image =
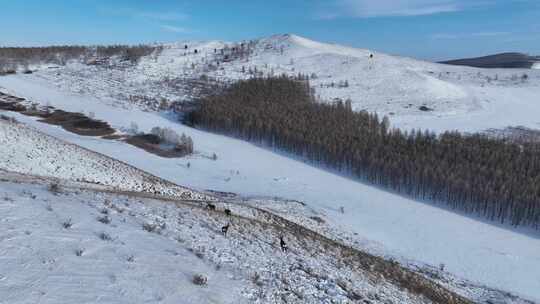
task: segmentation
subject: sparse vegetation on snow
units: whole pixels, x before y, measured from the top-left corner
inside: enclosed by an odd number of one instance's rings
[[[372,303],[441,303],[448,300],[458,304],[471,302],[417,275],[386,263],[381,259],[360,255],[355,257],[339,246],[332,248],[326,239],[277,221],[277,217],[268,218],[255,215],[256,220],[238,217],[232,218],[231,231],[225,238],[216,228],[225,220],[225,214],[209,213],[194,204],[118,194],[91,190],[80,184],[73,188],[68,184],[62,198],[43,190],[43,185],[29,185],[34,179],[28,176],[3,174],[9,181],[0,182],[4,192],[15,200],[11,203],[2,205],[3,211],[9,214],[18,232],[33,228],[30,219],[41,227],[30,235],[17,233],[5,241],[19,246],[7,246],[0,272],[8,286],[19,286],[20,293],[9,294],[10,303],[21,303],[32,300],[48,303],[92,301],[99,294],[100,299],[112,302],[155,301],[157,291],[160,298],[176,299],[184,303],[205,303],[213,299],[225,303],[269,303],[285,299],[289,302],[302,303],[328,302],[351,303],[365,299]],[[123,204],[128,211],[124,213],[109,212],[115,223],[115,227],[104,226],[91,218],[110,205],[111,200]],[[78,226],[68,230],[46,224],[58,217],[72,217]],[[150,222],[156,219],[163,222],[160,235],[137,229],[141,222]],[[283,253],[276,242],[281,234],[286,236],[291,251]],[[20,271],[24,266],[14,262],[15,257],[32,266],[29,271]],[[36,200],[29,201],[20,189],[36,193]],[[7,234],[7,223],[0,221],[0,236]],[[74,279],[80,283],[68,289],[62,287]],[[54,213],[46,211],[44,207],[50,203],[54,205]],[[400,285],[400,277],[409,278],[408,285]],[[324,256],[317,255],[322,246],[328,249]],[[358,259],[374,265],[363,265]],[[37,251],[28,251],[23,248],[32,248]],[[188,285],[201,286],[194,289]],[[45,236],[48,242],[40,241]]]

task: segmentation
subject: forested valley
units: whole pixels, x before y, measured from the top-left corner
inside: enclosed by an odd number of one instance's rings
[[[293,153],[314,164],[326,166],[373,184],[417,199],[444,204],[454,210],[482,216],[490,220],[513,225],[540,228],[540,145],[536,143],[519,144],[499,139],[493,139],[481,134],[467,135],[456,132],[447,132],[437,135],[428,131],[404,131],[391,127],[388,118],[380,119],[376,114],[352,111],[350,102],[337,102],[333,104],[317,103],[307,77],[300,75],[295,80],[288,77],[254,78],[235,83],[221,93],[202,98],[197,109],[186,117],[186,122],[212,131],[236,137],[272,148]]]

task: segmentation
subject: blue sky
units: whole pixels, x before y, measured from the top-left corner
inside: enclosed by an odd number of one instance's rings
[[[0,19],[0,45],[7,46],[20,45],[25,46],[59,44],[95,44],[165,42],[194,39],[199,40],[217,39],[233,41],[260,37],[280,33],[293,33],[316,40],[338,43],[431,60],[480,55],[506,51],[519,51],[540,55],[540,0],[275,0],[271,1],[255,0],[113,0],[0,0],[3,15]]]

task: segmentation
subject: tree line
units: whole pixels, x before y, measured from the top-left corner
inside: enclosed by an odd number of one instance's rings
[[[82,60],[94,57],[104,57],[121,56],[124,60],[128,60],[134,63],[144,56],[150,55],[156,50],[160,50],[160,47],[147,45],[136,45],[132,46],[124,45],[112,45],[108,46],[60,46],[38,47],[0,47],[0,69],[6,70],[9,69],[16,69],[21,66],[27,66],[31,64],[49,63],[63,65],[70,60]]]
[[[205,97],[199,100],[197,109],[185,117],[187,122],[197,126],[296,154],[313,163],[330,167],[368,182],[414,198],[446,204],[451,209],[482,216],[490,220],[517,226],[529,226],[538,229],[540,222],[540,145],[535,143],[517,143],[493,138],[480,134],[466,135],[455,131],[447,132],[437,135],[428,131],[404,131],[391,127],[388,118],[380,118],[374,113],[352,111],[350,102],[343,103],[325,104],[315,102],[314,93],[305,77],[300,80],[283,77],[255,78],[235,83],[221,93]]]

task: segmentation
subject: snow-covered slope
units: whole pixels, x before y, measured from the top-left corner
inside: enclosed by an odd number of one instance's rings
[[[171,213],[161,213],[167,208],[162,204],[144,204],[139,200],[131,200],[125,197],[92,193],[55,195],[47,190],[46,185],[36,185],[1,182],[0,187],[0,266],[0,295],[2,303],[229,303],[249,303],[242,293],[247,284],[228,267],[218,271],[214,266],[188,250],[188,245],[180,245],[170,237],[149,233],[141,228],[144,222],[154,223],[156,217]],[[201,273],[209,278],[209,287],[196,286],[192,282],[193,276]]]
[[[535,62],[537,63],[533,64],[532,69],[540,69],[540,62]]]
[[[195,143],[196,154],[186,159],[164,159],[123,143],[75,135],[55,126],[39,123],[33,118],[6,112],[20,120],[38,128],[43,132],[117,159],[178,184],[201,190],[208,189],[238,193],[244,196],[281,197],[304,202],[330,225],[341,231],[349,232],[351,243],[363,249],[408,263],[436,265],[443,264],[448,272],[479,284],[519,294],[527,298],[540,299],[540,281],[537,276],[540,272],[540,262],[537,257],[540,247],[540,240],[526,231],[512,230],[508,227],[500,227],[380,190],[328,172],[241,141],[189,128],[168,117],[136,109],[125,109],[103,103],[99,100],[85,95],[67,94],[43,82],[30,78],[0,78],[1,84],[8,87],[15,95],[27,98],[32,101],[72,111],[86,110],[94,112],[96,118],[110,122],[115,129],[128,128],[132,121],[137,121],[140,131],[147,131],[155,126],[168,127],[192,137]],[[210,156],[214,153],[219,157],[214,161]],[[340,207],[344,207],[344,213],[340,213]]]
[[[140,170],[102,155],[59,140],[41,133],[36,130],[16,122],[0,119],[0,168],[14,172],[59,178],[110,186],[120,190],[156,193],[192,199],[206,198],[206,196],[178,186],[146,173]]]
[[[60,193],[48,191],[43,179],[0,172],[0,210],[4,218],[0,222],[0,295],[6,303],[266,303],[434,303],[420,294],[422,290],[408,291],[393,284],[406,272],[381,276],[386,267],[391,268],[394,264],[360,254],[355,260],[345,253],[343,248],[325,239],[273,222],[267,217],[256,216],[257,212],[237,205],[232,210],[244,217],[228,216],[218,211],[209,211],[193,204],[134,195],[127,196],[108,192],[102,192],[65,182]],[[413,274],[424,287],[433,288],[443,298],[453,297],[453,303],[470,303]],[[201,287],[192,281],[197,274],[207,278],[207,284]],[[286,240],[289,250],[283,253],[278,246],[280,235]],[[231,223],[226,236],[221,233],[221,226]]]
[[[515,113],[498,117],[499,109],[515,102],[536,104],[531,98],[540,94],[540,70],[502,69],[481,69],[446,65],[389,55],[373,51],[317,42],[298,36],[289,34],[235,43],[217,41],[203,42],[184,42],[163,45],[163,51],[143,58],[137,65],[116,67],[87,66],[81,63],[73,63],[58,69],[40,69],[34,77],[43,78],[63,89],[78,93],[88,93],[104,101],[126,107],[156,108],[161,100],[176,101],[188,100],[197,93],[197,81],[208,78],[212,81],[229,82],[259,75],[304,74],[311,77],[311,83],[322,102],[332,102],[337,98],[344,100],[351,99],[354,109],[378,112],[382,115],[389,115],[395,126],[405,128],[429,128],[438,131],[457,129],[468,131],[482,131],[486,129],[520,125],[535,128],[540,121],[530,117],[530,107],[512,109]],[[500,96],[501,88],[512,90],[512,94]],[[434,111],[420,111],[420,106],[426,106]],[[528,118],[522,123],[520,115],[524,115]]]

